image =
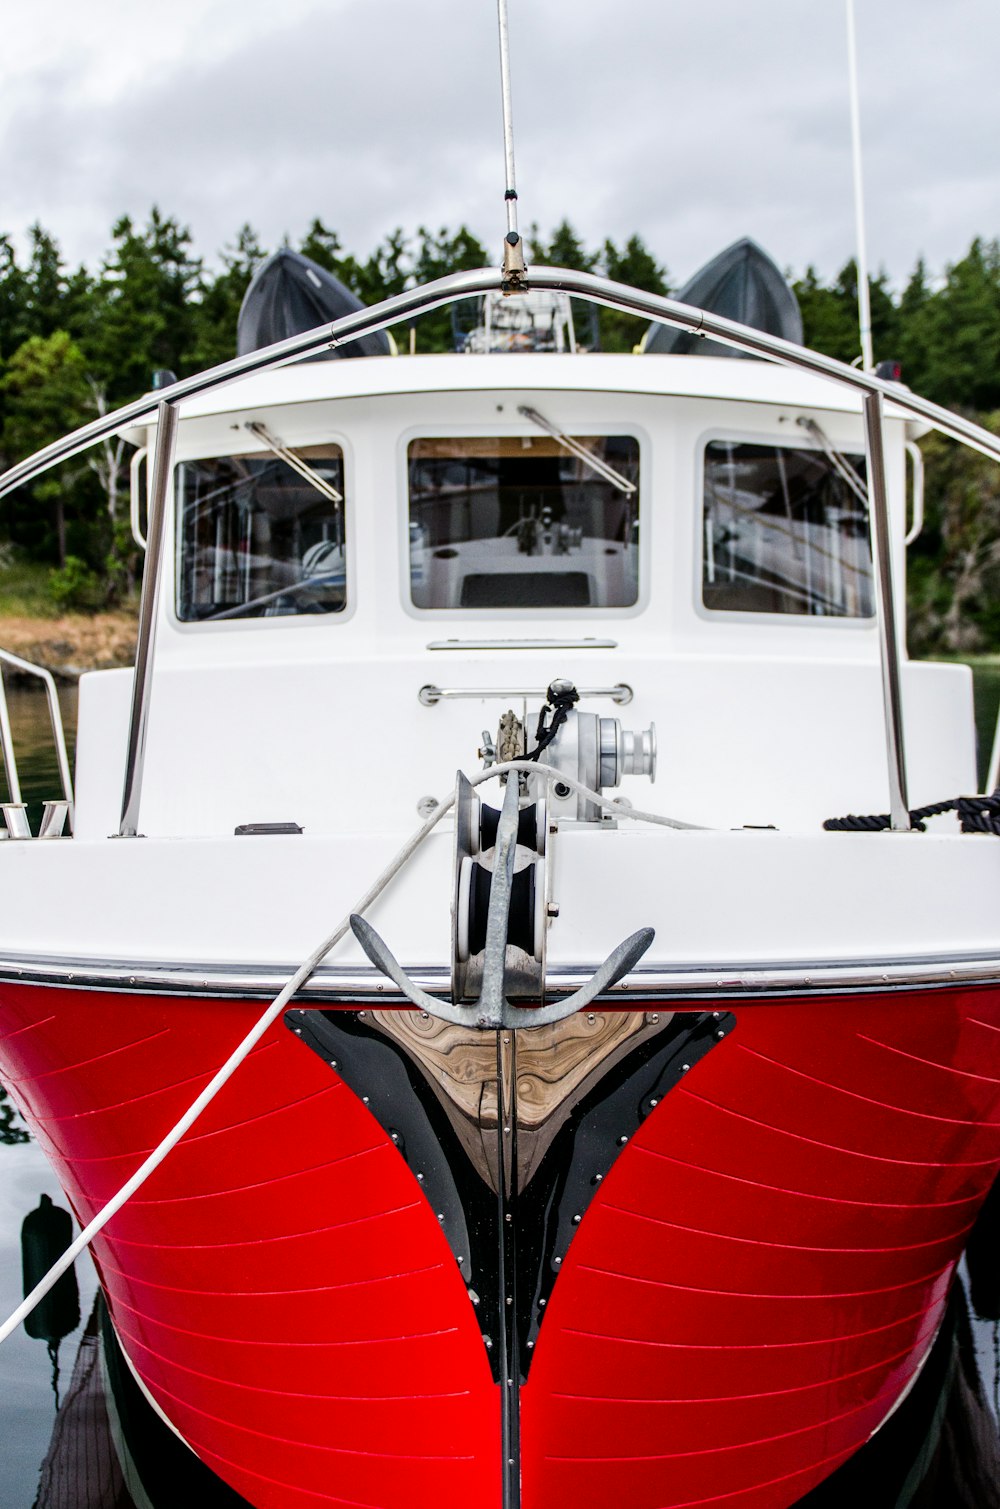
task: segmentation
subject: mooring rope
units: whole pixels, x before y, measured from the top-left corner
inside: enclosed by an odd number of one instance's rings
[[[362,915],[382,893],[454,803],[454,793],[439,803],[391,860],[361,899],[353,905],[334,931],[312,951],[191,1105],[121,1188],[112,1196],[0,1327],[0,1343],[5,1341],[105,1226],[147,1180],[221,1090],[322,961],[350,931],[351,914]],[[697,826],[613,802],[549,765],[520,760],[497,764],[469,778],[473,787],[513,771],[544,775],[548,781],[559,781],[599,807],[619,817],[679,829],[691,829]]]
[[[962,797],[948,799],[910,810],[908,814],[914,829],[924,832],[926,819],[950,812],[957,812],[963,833],[983,833],[1000,835],[1000,796],[995,794],[988,796]],[[862,816],[850,814],[843,817],[826,819],[822,825],[826,831],[883,831],[891,826],[890,814],[871,814]]]

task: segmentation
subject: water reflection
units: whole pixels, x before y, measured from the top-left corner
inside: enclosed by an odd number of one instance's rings
[[[35,1503],[40,1467],[48,1451],[56,1410],[48,1339],[34,1339],[22,1325],[0,1348],[0,1432],[5,1448],[0,1461],[0,1502],[12,1509],[27,1509]],[[66,1202],[38,1146],[32,1141],[11,1139],[0,1147],[0,1310],[5,1317],[20,1303],[23,1294],[20,1234],[24,1217],[47,1196],[56,1206]],[[85,1315],[91,1310],[96,1290],[96,1277],[89,1258],[81,1258],[76,1265],[76,1281],[79,1287],[79,1307]],[[70,1358],[75,1355],[80,1335],[79,1320],[60,1340]]]
[[[54,1203],[50,1196],[43,1192],[38,1205],[25,1216],[21,1229],[21,1245],[23,1288],[26,1294],[31,1292],[46,1276],[53,1265],[62,1257],[73,1241],[73,1221],[69,1211]],[[62,1274],[25,1319],[25,1329],[30,1338],[45,1341],[52,1370],[52,1385],[57,1411],[59,1407],[59,1344],[79,1327],[81,1317],[76,1269],[72,1267]]]
[[[12,1105],[5,1089],[0,1084],[0,1144],[16,1145],[29,1141],[29,1135],[15,1109]]]
[[[18,683],[7,687],[6,694],[22,798],[26,804],[32,832],[37,833],[44,800],[62,797],[62,788],[46,697],[43,688]],[[76,683],[59,686],[59,699],[71,768],[75,743],[78,696]],[[2,760],[0,760],[0,792],[4,801],[10,799]]]

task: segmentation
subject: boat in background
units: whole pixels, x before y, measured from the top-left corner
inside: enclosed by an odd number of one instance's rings
[[[803,339],[802,317],[794,291],[771,257],[750,238],[744,237],[726,248],[703,267],[676,293],[677,301],[701,308],[799,345]],[[695,332],[655,323],[648,329],[639,349],[648,354],[708,354],[733,357],[741,354],[717,343],[708,343]]]

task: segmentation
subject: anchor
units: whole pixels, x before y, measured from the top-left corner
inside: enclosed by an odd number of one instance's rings
[[[508,779],[498,824],[486,930],[481,989],[478,999],[464,1006],[432,996],[409,979],[379,934],[364,918],[354,913],[349,920],[353,933],[370,961],[418,1008],[444,1021],[485,1030],[540,1026],[558,1021],[579,1012],[622,979],[646,952],[655,937],[653,928],[642,928],[623,940],[609,955],[588,982],[568,997],[560,998],[548,1006],[522,1007],[507,999],[505,978],[508,926],[518,833],[518,780]]]

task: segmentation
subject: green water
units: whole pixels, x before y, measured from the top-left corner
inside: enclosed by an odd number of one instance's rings
[[[17,685],[8,687],[6,694],[22,801],[26,802],[33,833],[37,832],[44,800],[61,798],[62,791],[46,695],[40,683],[38,687]],[[77,715],[77,688],[75,684],[59,686],[59,698],[71,768],[73,760]],[[0,759],[0,792],[4,801],[10,799],[7,778]]]

